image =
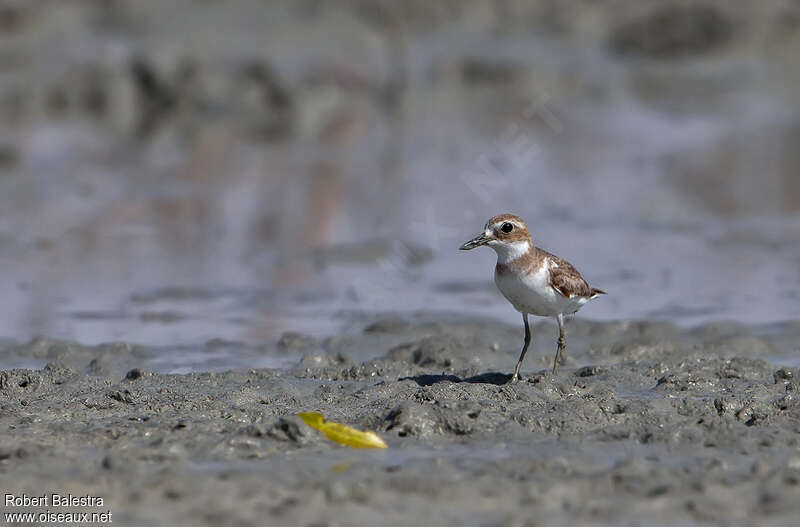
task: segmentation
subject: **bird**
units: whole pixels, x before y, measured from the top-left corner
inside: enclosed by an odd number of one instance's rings
[[[497,255],[494,277],[495,284],[503,295],[522,316],[525,332],[523,347],[509,384],[519,381],[519,373],[531,340],[531,332],[528,319],[529,314],[547,317],[555,317],[559,330],[559,334],[552,372],[556,375],[566,346],[564,316],[575,313],[589,301],[607,292],[590,286],[573,265],[561,258],[535,246],[527,226],[523,219],[513,214],[499,214],[488,220],[482,233],[461,245],[459,250],[470,250],[483,246],[491,247]]]

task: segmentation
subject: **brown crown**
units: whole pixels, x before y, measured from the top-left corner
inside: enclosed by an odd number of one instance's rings
[[[494,216],[487,221],[486,225],[486,229],[490,229],[496,239],[511,243],[518,241],[530,241],[531,237],[524,220],[516,215],[507,213]],[[510,223],[513,227],[511,231],[507,233],[502,230],[503,223]]]

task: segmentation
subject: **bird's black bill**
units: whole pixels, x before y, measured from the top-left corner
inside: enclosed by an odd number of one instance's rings
[[[491,240],[484,235],[486,234],[481,234],[461,245],[459,249],[462,250],[470,250],[480,246],[485,245]]]

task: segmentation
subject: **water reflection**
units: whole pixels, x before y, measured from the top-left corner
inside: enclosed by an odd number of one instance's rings
[[[120,339],[156,345],[193,345],[217,338],[253,343],[274,339],[290,329],[325,336],[342,328],[342,313],[432,310],[506,318],[513,315],[489,285],[492,255],[466,259],[454,249],[490,215],[509,210],[526,217],[538,244],[571,260],[595,283],[612,293],[581,315],[599,319],[655,317],[688,324],[719,318],[757,324],[795,318],[800,294],[800,182],[796,175],[799,120],[786,96],[758,76],[760,65],[732,58],[700,73],[694,62],[646,63],[638,67],[601,46],[558,41],[529,33],[487,38],[434,30],[415,39],[395,26],[387,35],[339,42],[341,49],[356,49],[363,62],[339,60],[340,49],[274,47],[277,65],[255,58],[196,57],[181,51],[163,66],[156,54],[109,53],[108,63],[65,77],[50,72],[42,82],[43,115],[28,114],[0,136],[0,255],[4,271],[0,335],[25,340],[42,333],[93,343]],[[53,66],[51,59],[39,57],[43,71]]]

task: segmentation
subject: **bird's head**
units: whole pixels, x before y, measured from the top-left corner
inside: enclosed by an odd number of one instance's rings
[[[484,232],[461,245],[459,250],[470,250],[485,245],[495,250],[502,261],[509,261],[515,259],[528,251],[531,246],[531,237],[525,222],[518,216],[511,214],[503,214],[492,217],[488,220],[485,226]]]

